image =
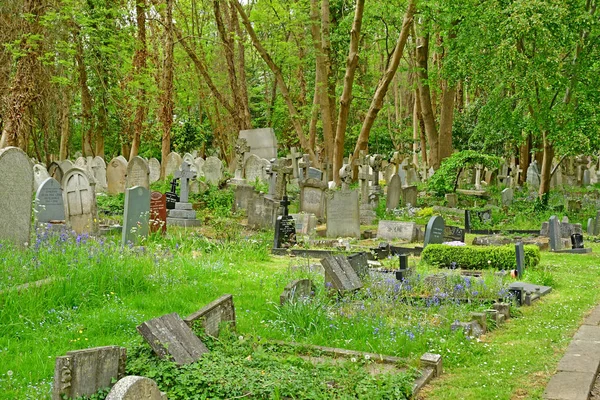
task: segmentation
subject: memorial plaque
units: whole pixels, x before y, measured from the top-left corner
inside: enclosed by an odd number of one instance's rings
[[[167,219],[167,212],[166,195],[155,191],[151,193],[150,202],[150,229],[152,233],[160,231],[163,236],[166,232],[167,228],[166,217]]]

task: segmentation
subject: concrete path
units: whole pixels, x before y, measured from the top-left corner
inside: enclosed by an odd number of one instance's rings
[[[557,368],[557,372],[550,380],[542,398],[549,400],[587,400],[594,384],[600,364],[600,304],[591,312],[574,336]]]

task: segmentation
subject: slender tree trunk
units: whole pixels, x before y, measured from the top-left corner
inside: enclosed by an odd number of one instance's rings
[[[541,172],[539,192],[539,199],[544,201],[544,195],[550,191],[551,175],[552,163],[554,156],[554,149],[551,142],[549,141],[547,136],[547,132],[543,132],[543,157],[541,165]]]
[[[345,136],[350,106],[352,99],[352,92],[355,74],[359,59],[358,52],[365,0],[357,0],[356,4],[354,20],[350,34],[349,54],[347,59],[343,90],[340,100],[340,104],[336,126],[335,141],[333,159],[333,180],[339,184],[339,172],[343,163]]]
[[[308,144],[310,148],[315,149],[316,136],[317,126],[319,111],[319,104],[318,85],[319,79],[318,75],[318,71],[316,68],[315,81],[315,86],[312,105],[311,110],[311,116],[309,126],[309,144]]]
[[[237,38],[237,59],[238,83],[238,88],[241,101],[241,105],[243,108],[243,122],[246,129],[252,129],[251,115],[249,105],[249,99],[248,95],[246,71],[244,38],[246,38],[240,26],[236,9],[231,3],[229,6],[231,16],[230,20],[232,25],[232,30],[235,30]]]
[[[70,90],[66,89],[64,94],[61,98],[60,117],[60,139],[59,156],[59,160],[64,160],[68,158],[68,145],[70,137],[70,107],[71,101]]]
[[[165,179],[165,170],[167,157],[170,152],[171,129],[173,121],[173,77],[174,69],[173,52],[174,48],[173,27],[172,11],[173,5],[173,0],[165,0],[166,6],[164,22],[165,30],[165,45],[161,87],[161,106],[159,116],[162,127],[161,152],[161,171],[160,175],[161,179]]]
[[[429,143],[428,166],[432,167],[435,169],[439,168],[439,140],[432,103],[430,87],[428,81],[428,65],[429,43],[428,34],[423,37],[419,37],[416,50],[416,59],[418,79],[418,85],[420,97],[421,113],[424,122],[426,135]]]
[[[77,64],[79,76],[79,81],[81,101],[82,139],[82,153],[84,157],[93,156],[92,137],[93,132],[92,111],[92,97],[88,85],[88,80],[87,71],[84,59],[84,50],[81,36],[79,31],[75,32],[76,40],[76,52],[75,56]]]
[[[402,57],[405,45],[409,35],[416,7],[416,0],[410,0],[407,10],[404,16],[403,22],[400,34],[393,52],[386,70],[383,76],[380,80],[371,104],[364,121],[354,150],[353,159],[358,159],[360,150],[367,150],[369,136],[371,128],[379,111],[380,111],[383,105],[383,100],[387,92],[389,85],[393,78],[397,70],[400,60]]]
[[[443,90],[439,130],[439,146],[438,155],[440,164],[445,158],[447,158],[452,155],[453,150],[452,139],[452,131],[456,90],[456,86],[449,85],[447,81],[443,83]]]
[[[525,183],[526,179],[526,173],[528,168],[530,164],[530,151],[532,143],[531,142],[531,136],[528,134],[524,142],[520,147],[519,152],[519,168],[523,170],[520,175],[518,184],[521,185]]]
[[[105,156],[104,151],[105,153],[104,135],[108,130],[108,116],[106,100],[106,93],[104,92],[101,97],[101,101],[102,103],[99,108],[98,115],[98,123],[96,128],[95,141],[95,155],[104,158]]]
[[[136,79],[142,79],[146,72],[147,49],[146,28],[146,0],[136,0],[136,19],[138,32],[137,39],[137,46],[133,62]],[[133,135],[130,152],[129,160],[138,155],[139,149],[141,142],[141,136],[143,131],[148,109],[146,101],[146,91],[143,82],[137,94],[137,101],[133,129]]]

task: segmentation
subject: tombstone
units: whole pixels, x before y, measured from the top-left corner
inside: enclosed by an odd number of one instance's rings
[[[514,192],[512,188],[508,187],[504,189],[503,189],[501,193],[501,201],[503,206],[506,207],[510,207],[512,204],[514,197]]]
[[[593,218],[589,218],[587,222],[587,233],[588,235],[593,236],[594,234],[594,228],[595,222]]]
[[[146,187],[136,186],[131,188],[126,189],[125,196],[122,235],[122,246],[128,243],[137,244],[140,239],[148,236],[149,227],[150,205],[150,192]]]
[[[288,207],[290,203],[287,196],[284,196],[280,203],[283,211],[281,216],[277,217],[275,228],[274,244],[273,249],[289,248],[296,244],[296,225],[292,216],[288,214]]]
[[[166,206],[167,210],[170,210],[175,209],[175,204],[180,201],[180,199],[177,193],[177,191],[178,179],[176,178],[171,180],[171,190],[165,193],[166,199]]]
[[[292,171],[292,175],[294,179],[300,180],[304,178],[301,171],[299,167],[299,161],[302,159],[303,155],[302,153],[297,151],[296,147],[291,147],[290,149],[290,153],[287,158],[291,160]]]
[[[221,161],[217,157],[211,156],[207,157],[204,163],[203,169],[206,182],[212,185],[218,185],[223,177],[223,165]]]
[[[160,178],[161,169],[161,165],[159,161],[155,158],[150,158],[148,162],[149,172],[149,183],[151,184],[158,181]]]
[[[533,189],[538,189],[540,185],[540,173],[538,165],[536,160],[534,160],[529,166],[527,170],[527,177],[526,181],[528,185],[529,186]]]
[[[402,183],[399,175],[396,174],[391,177],[387,190],[386,209],[391,210],[398,208],[402,192]]]
[[[81,156],[77,158],[74,163],[74,167],[76,167],[84,170],[85,172],[87,169],[87,160],[85,157]]]
[[[400,178],[402,186],[403,187],[408,185],[407,174],[407,167],[408,161],[406,160],[405,159],[403,163],[399,165],[398,171],[398,175]]]
[[[41,164],[35,164],[33,167],[34,180],[33,191],[35,192],[41,184],[43,182],[48,178],[51,176],[49,174],[45,167]]]
[[[127,166],[126,181],[126,188],[130,188],[135,186],[139,186],[149,190],[150,181],[149,178],[149,173],[150,173],[148,164],[142,157],[136,156],[130,160]]]
[[[34,206],[35,214],[35,218],[38,223],[44,223],[64,221],[65,219],[65,210],[61,186],[60,183],[53,178],[49,177],[38,187],[36,194]]]
[[[318,219],[322,220],[325,216],[325,190],[327,189],[327,185],[319,180],[311,178],[307,178],[300,183],[300,211],[314,214]]]
[[[90,160],[89,165],[89,169],[96,183],[96,187],[95,188],[97,193],[107,191],[107,167],[106,163],[102,157],[97,156]]]
[[[232,331],[235,331],[236,325],[236,319],[235,308],[232,294],[226,294],[215,300],[196,312],[185,318],[184,321],[188,326],[193,327],[195,322],[199,322],[202,326],[206,334],[215,337],[219,337],[219,328],[223,323],[227,323]]]
[[[351,237],[360,238],[360,219],[358,197],[358,192],[353,190],[343,191],[329,191],[327,194],[326,206],[327,214],[327,229],[326,233],[328,237],[334,238],[339,237]]]
[[[248,226],[253,229],[272,229],[275,224],[277,219],[280,202],[261,193],[254,193],[248,204],[247,212],[248,222]]]
[[[320,261],[324,268],[325,272],[325,286],[334,289],[341,293],[350,291],[354,291],[362,288],[363,284],[357,274],[348,261],[346,257],[340,255],[336,256],[331,256],[324,258]]]
[[[347,260],[360,278],[368,275],[369,271],[368,257],[366,252],[361,252],[347,256]]]
[[[377,154],[375,154],[369,158],[369,165],[372,169],[372,176],[371,174],[372,181],[372,185],[374,190],[379,190],[379,177],[382,166],[383,159],[381,155]]]
[[[323,180],[323,172],[317,168],[309,167],[308,172],[308,178],[311,178],[319,180]]]
[[[246,139],[247,143],[250,147],[250,152],[245,154],[247,158],[251,153],[261,158],[270,160],[277,157],[277,141],[274,130],[271,128],[264,128],[260,129],[240,130],[238,138]]]
[[[465,229],[455,226],[451,226],[447,225],[444,229],[444,242],[465,242]]]
[[[163,394],[158,387],[155,381],[146,377],[138,376],[126,376],[118,381],[112,388],[105,399],[106,400],[166,400],[166,395]]]
[[[236,166],[234,178],[233,177],[232,182],[236,183],[240,183],[244,182],[245,172],[245,155],[250,149],[246,139],[239,137],[235,145],[235,156]]]
[[[245,177],[248,183],[254,183],[258,179],[259,182],[263,183],[268,181],[267,171],[270,167],[270,162],[255,155],[251,154],[246,160],[245,165]]]
[[[97,217],[97,213],[95,191],[90,184],[86,173],[82,170],[78,168],[73,168],[63,176],[63,196],[65,207],[65,211],[66,221],[77,234],[90,233],[94,233],[96,229]]]
[[[283,305],[289,302],[293,302],[296,300],[310,297],[314,296],[315,290],[314,283],[309,279],[300,279],[293,281],[285,287],[283,292],[280,296],[280,305],[284,306]]]
[[[26,245],[30,241],[33,188],[34,177],[32,165],[26,154],[21,149],[14,147],[8,147],[0,150],[0,240],[7,240],[20,247]]]
[[[586,169],[583,173],[583,175],[582,182],[584,186],[588,186],[591,185],[591,173],[589,169]]]
[[[377,234],[377,238],[387,240],[403,240],[411,242],[418,240],[418,231],[417,224],[413,222],[389,221],[379,221]]]
[[[418,196],[417,186],[410,186],[402,188],[402,200],[404,205],[406,206],[410,204],[413,208],[417,206]]]
[[[447,193],[445,196],[445,197],[447,204],[448,207],[453,208],[457,207],[458,203],[458,195],[455,193]]]
[[[174,177],[180,180],[180,190],[179,201],[175,203],[175,208],[168,211],[167,223],[173,225],[184,226],[184,227],[200,225],[200,221],[196,219],[196,211],[193,210],[192,204],[188,202],[189,196],[189,190],[190,180],[196,178],[196,172],[190,170],[190,164],[186,161],[184,161],[180,170],[176,171]]]
[[[549,238],[549,245],[551,250],[554,251],[561,250],[562,246],[561,233],[560,224],[556,216],[551,216],[549,222],[548,232]]]
[[[121,379],[125,373],[126,349],[118,346],[106,346],[66,352],[66,356],[57,357],[55,362],[54,379],[52,394],[52,400],[72,399],[94,395],[99,390],[112,386],[113,379]]]
[[[144,322],[136,328],[152,348],[158,357],[162,359],[169,358],[179,366],[192,363],[199,360],[201,356],[209,351],[199,338],[198,338],[187,324],[181,319],[177,313],[172,313]]]
[[[166,234],[167,227],[167,223],[166,218],[167,218],[166,195],[160,192],[154,191],[150,195],[150,214],[149,218],[150,232],[155,233],[160,231],[162,235]]]
[[[254,187],[250,185],[242,183],[238,183],[240,184],[233,185],[234,189],[234,195],[233,212],[240,210],[247,210],[248,206],[248,203],[252,197],[254,193]]]
[[[317,219],[315,215],[311,213],[306,213],[302,212],[297,214],[290,214],[294,220],[295,224],[296,235],[314,235],[316,229],[317,223]]]
[[[63,173],[63,175],[67,173],[70,169],[74,168],[74,164],[69,160],[63,160],[59,163]]]
[[[271,170],[276,173],[275,180],[275,190],[274,197],[281,200],[286,193],[287,191],[288,176],[292,174],[293,171],[291,165],[291,161],[287,159],[277,159],[274,165],[272,165]]]
[[[62,179],[64,175],[63,171],[59,163],[55,162],[53,162],[49,165],[48,170],[49,176],[53,178],[59,182],[59,183],[62,182]]]
[[[179,154],[175,152],[171,152],[167,157],[166,161],[164,160],[161,162],[166,163],[165,168],[165,177],[168,177],[173,175],[180,167],[183,161],[183,160]]]
[[[369,172],[370,169],[368,156],[366,156],[366,152],[361,150],[360,153],[359,159],[357,160],[359,168],[359,174],[358,174],[360,193],[360,200],[361,204],[368,204],[369,187],[369,183],[371,180],[371,176]]]
[[[393,178],[393,176],[397,175],[396,172],[397,170],[396,165],[389,163],[383,170],[383,176],[387,186],[389,187],[391,179]]]
[[[424,248],[429,244],[440,244],[444,242],[444,238],[445,224],[444,219],[440,216],[433,216],[429,221],[426,227],[424,244],[423,247]]]
[[[111,161],[107,167],[106,172],[108,191],[108,193],[114,195],[125,192],[125,188],[127,171],[127,163],[123,162],[123,158],[116,157]]]
[[[406,171],[406,185],[415,185],[419,183],[421,182],[417,173],[417,168],[414,164],[410,163],[403,167]]]

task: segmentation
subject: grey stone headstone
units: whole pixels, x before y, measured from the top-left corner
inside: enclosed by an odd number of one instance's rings
[[[517,271],[517,275],[520,279],[523,275],[523,272],[525,268],[525,259],[524,246],[522,242],[518,242],[515,244],[516,260]]]
[[[277,139],[274,130],[271,128],[262,128],[260,129],[240,130],[238,137],[240,139],[246,139],[247,143],[250,147],[250,152],[245,154],[246,159],[252,153],[261,158],[269,160],[277,157]]]
[[[61,182],[64,175],[63,171],[59,163],[55,162],[53,162],[48,166],[48,174],[60,183]]]
[[[44,165],[40,164],[36,164],[33,166],[34,178],[34,185],[33,190],[36,191],[39,187],[46,179],[50,177],[50,176]]]
[[[77,234],[88,233],[93,233],[95,230],[95,225],[97,221],[95,192],[90,184],[86,173],[82,170],[78,168],[72,168],[63,178],[63,198],[65,205],[65,211],[66,221]]]
[[[527,170],[527,176],[526,181],[528,185],[529,186],[534,189],[535,189],[539,188],[540,184],[540,173],[539,168],[536,161],[534,160],[529,166]]]
[[[444,242],[444,236],[445,224],[444,219],[440,216],[433,216],[429,221],[426,227],[425,237],[424,242],[424,248],[429,244],[440,244]]]
[[[323,180],[323,172],[320,170],[316,168],[310,167],[308,170],[308,177],[311,178],[319,180]]]
[[[164,358],[171,357],[176,364],[181,365],[192,363],[200,359],[203,354],[208,352],[207,348],[186,323],[181,319],[177,313],[172,313],[145,322],[136,327],[138,331],[144,338],[152,348],[159,358]]]
[[[325,215],[325,192],[327,185],[319,180],[309,178],[300,183],[301,190],[300,195],[300,211],[314,214],[318,219],[322,219]]]
[[[126,183],[126,188],[129,188],[137,186],[143,187],[149,190],[150,181],[149,176],[150,172],[148,163],[142,157],[136,156],[130,160],[127,166]]]
[[[445,196],[446,202],[447,200],[447,205],[448,207],[453,208],[457,207],[458,203],[458,195],[455,193],[447,193]]]
[[[73,399],[95,394],[98,390],[112,386],[112,380],[123,378],[125,371],[126,349],[118,346],[107,346],[67,352],[66,356],[57,357],[55,365],[53,390],[52,395],[52,400],[61,400],[65,398]]]
[[[183,160],[179,154],[175,152],[171,152],[167,157],[166,162],[165,160],[161,161],[166,163],[165,170],[165,177],[168,177],[173,175],[180,167],[183,161]]]
[[[126,376],[118,381],[107,395],[106,400],[166,400],[167,398],[160,390],[157,385],[156,382],[148,378],[140,376]]]
[[[107,167],[106,163],[102,157],[96,156],[89,162],[89,167],[96,183],[96,192],[107,192]]]
[[[600,235],[600,210],[598,210],[596,216],[594,226],[594,235],[596,236]]]
[[[220,182],[223,177],[223,165],[221,161],[217,157],[211,156],[206,158],[203,168],[205,178],[207,183],[214,185],[216,185]]]
[[[35,218],[38,223],[46,223],[52,221],[65,221],[65,210],[61,186],[60,183],[53,178],[49,177],[38,187],[35,199]]]
[[[247,213],[248,221],[248,226],[254,229],[271,229],[274,227],[279,208],[279,201],[271,198],[262,193],[257,193],[255,192],[248,203]]]
[[[106,172],[108,191],[109,194],[117,194],[125,192],[125,188],[127,169],[127,162],[124,162],[122,156],[114,158],[107,167]]]
[[[232,331],[235,331],[236,325],[236,321],[235,308],[232,294],[226,294],[215,300],[196,312],[185,318],[184,321],[191,328],[196,321],[201,323],[206,334],[215,337],[219,337],[219,328],[222,323],[227,323]]]
[[[312,280],[308,279],[301,279],[293,281],[285,287],[283,292],[280,296],[280,305],[300,299],[309,297],[314,296],[314,291],[315,289]]]
[[[250,201],[254,193],[254,187],[247,184],[242,183],[234,186],[234,205],[233,203],[234,212],[240,210],[247,210],[249,201]]]
[[[353,291],[359,289],[363,286],[362,282],[348,261],[345,256],[331,256],[320,260],[325,270],[325,282],[326,286],[330,286],[340,292]]]
[[[512,204],[514,196],[514,193],[512,188],[505,188],[501,193],[502,205],[506,207],[510,207]]]
[[[409,204],[414,207],[416,207],[418,199],[418,195],[417,186],[410,186],[402,188],[402,197],[403,203],[405,206]]]
[[[0,150],[0,240],[7,240],[20,247],[25,245],[30,242],[33,187],[34,178],[32,165],[27,155],[21,149],[14,147],[8,147]]]
[[[413,222],[389,221],[379,221],[377,236],[379,239],[392,240],[403,240],[411,242],[417,240],[418,236],[417,225]]]
[[[270,162],[267,160],[259,157],[254,154],[250,154],[250,156],[246,159],[245,164],[245,177],[248,183],[254,183],[257,179],[261,182],[266,182],[268,178],[267,175],[267,170],[270,166]]]
[[[595,222],[593,218],[589,218],[587,222],[587,234],[591,236],[595,235],[594,234],[594,222]]]
[[[402,189],[402,183],[399,175],[395,174],[390,178],[387,190],[386,209],[391,210],[398,208],[400,201]]]
[[[149,172],[149,183],[151,184],[158,181],[160,179],[161,165],[157,158],[150,158],[148,162]]]
[[[549,242],[550,249],[553,251],[560,250],[562,249],[562,245],[561,234],[560,223],[556,216],[551,216],[549,220],[549,226],[548,230]]]
[[[590,185],[591,183],[591,174],[590,170],[585,170],[583,173],[583,185],[586,186]]]
[[[126,189],[125,196],[122,236],[122,246],[130,242],[134,245],[138,243],[140,239],[148,236],[149,228],[150,206],[150,193],[148,189],[140,186],[136,186],[131,188]]]
[[[389,187],[392,177],[396,175],[396,165],[392,164],[389,164],[383,168],[383,173],[385,181],[388,186]]]
[[[70,169],[74,168],[74,163],[69,160],[63,160],[59,163],[63,172],[63,174],[66,174]]]
[[[327,195],[327,237],[351,237],[360,238],[360,221],[358,192],[351,190],[343,191],[330,191]]]
[[[195,157],[194,163],[197,174],[197,178],[204,177],[204,173],[203,169],[205,161],[203,158],[199,157],[197,157],[196,159]]]

